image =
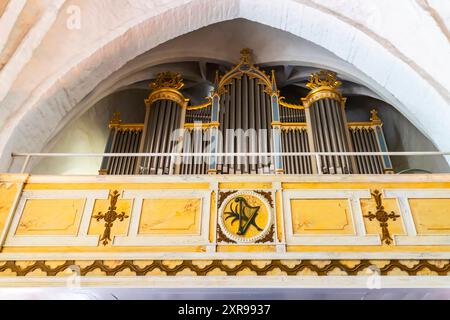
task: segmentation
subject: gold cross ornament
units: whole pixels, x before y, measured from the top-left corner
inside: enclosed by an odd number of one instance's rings
[[[395,221],[401,217],[393,212],[389,213],[386,212],[384,207],[382,203],[382,194],[377,189],[371,194],[374,199],[376,203],[376,209],[377,209],[376,213],[369,212],[369,214],[364,216],[364,217],[369,219],[369,221],[377,220],[380,224],[382,231],[382,241],[388,245],[390,245],[393,241],[393,240],[389,232],[388,225],[389,220]]]
[[[111,230],[115,221],[117,220],[122,221],[130,216],[123,212],[119,214],[116,212],[117,206],[117,202],[120,195],[117,190],[109,195],[110,201],[110,205],[107,212],[103,214],[100,212],[96,215],[92,217],[98,221],[103,219],[105,222],[105,229],[102,237],[99,241],[103,241],[103,245],[106,246],[111,241]]]

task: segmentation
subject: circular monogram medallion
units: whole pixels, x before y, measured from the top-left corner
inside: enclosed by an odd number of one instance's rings
[[[219,225],[224,234],[230,239],[236,242],[252,243],[264,238],[270,231],[272,224],[272,214],[270,205],[265,198],[258,194],[253,192],[238,192],[226,198],[220,209]]]

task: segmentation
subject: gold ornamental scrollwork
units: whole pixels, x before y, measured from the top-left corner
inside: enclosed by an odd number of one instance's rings
[[[243,75],[247,75],[250,79],[257,79],[257,83],[264,86],[264,92],[270,95],[274,94],[279,95],[276,82],[275,73],[273,70],[271,76],[267,75],[265,71],[254,65],[251,58],[251,49],[245,48],[240,51],[241,56],[240,61],[234,68],[221,77],[220,78],[218,72],[216,76],[214,94],[221,95],[227,92],[226,86],[232,83],[234,79],[241,79]]]
[[[156,90],[158,90],[164,88],[171,88],[176,90],[180,90],[184,87],[184,83],[181,74],[168,71],[166,72],[160,73],[158,74],[156,79],[149,85],[151,89]]]
[[[312,91],[304,98],[302,98],[303,107],[308,108],[315,102],[319,100],[326,99],[332,99],[337,101],[341,103],[342,107],[345,107],[346,102],[346,98],[343,98],[341,93],[338,89],[343,83],[337,79],[337,74],[333,72],[329,71],[322,70],[316,73],[312,73],[310,77],[310,81],[305,85]]]
[[[374,109],[370,111],[371,115],[370,121],[374,124],[382,124],[381,118],[380,120],[378,113],[378,110]]]
[[[385,211],[382,200],[382,195],[380,191],[376,190],[371,194],[376,203],[376,213],[369,212],[369,214],[363,216],[371,221],[377,220],[380,224],[382,231],[382,236],[381,241],[388,245],[392,245],[393,239],[390,234],[389,229],[389,225],[388,224],[389,220],[396,221],[401,216],[393,212],[389,213]]]
[[[320,72],[314,73],[311,74],[310,79],[306,86],[310,89],[313,90],[317,89],[321,87],[329,87],[327,88],[335,89],[339,88],[342,84],[342,82],[338,81],[337,78],[337,74],[334,72],[322,70]]]
[[[223,272],[225,276],[235,277],[240,271],[249,270],[254,272],[259,276],[268,276],[276,269],[291,277],[297,277],[306,270],[310,275],[327,276],[333,276],[334,270],[340,270],[347,276],[357,276],[370,270],[374,265],[374,260],[332,260],[326,262],[319,260],[286,260],[269,260],[268,264],[261,266],[250,260],[240,260],[230,266],[227,260],[214,260],[203,266],[192,260],[184,260],[177,262],[175,266],[171,266],[167,261],[159,260],[143,261],[125,260],[119,264],[105,260],[87,261],[82,265],[78,265],[76,261],[65,261],[51,263],[42,260],[32,261],[25,266],[18,261],[8,261],[0,262],[0,274],[5,273],[13,273],[18,277],[30,276],[38,270],[42,272],[47,277],[54,277],[74,266],[79,266],[80,276],[88,276],[92,273],[100,271],[107,277],[118,276],[125,270],[129,270],[134,275],[142,277],[146,276],[150,277],[157,270],[170,277],[177,276],[184,276],[186,270],[193,272],[197,276],[208,276],[211,272],[219,270]],[[379,275],[384,276],[389,276],[391,272],[401,271],[406,273],[410,276],[424,276],[423,272],[432,272],[442,276],[450,276],[450,260],[420,260],[416,261],[406,260],[388,260],[383,262],[383,266],[379,268]]]
[[[126,218],[130,218],[127,214],[123,212],[119,214],[116,210],[117,210],[117,202],[120,194],[117,190],[112,193],[110,193],[109,197],[110,201],[110,205],[106,213],[99,212],[97,215],[93,216],[93,219],[95,219],[99,222],[104,219],[105,223],[105,229],[103,234],[100,240],[105,247],[111,240],[112,242],[111,236],[111,232],[114,222],[118,220],[118,221],[123,222]]]
[[[149,107],[155,102],[161,100],[170,100],[175,102],[182,107],[186,108],[189,102],[180,91],[184,86],[183,79],[179,73],[173,73],[169,71],[167,72],[159,73],[156,79],[149,86],[153,91],[145,101],[145,104]]]

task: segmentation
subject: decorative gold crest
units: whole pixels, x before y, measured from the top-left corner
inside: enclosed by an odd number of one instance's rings
[[[241,79],[244,74],[248,76],[253,79],[257,79],[257,83],[264,86],[264,90],[267,94],[272,95],[274,94],[279,95],[276,82],[275,73],[273,70],[271,76],[266,74],[266,72],[262,70],[258,67],[253,64],[252,57],[252,50],[248,48],[243,48],[240,53],[241,55],[240,62],[234,68],[221,77],[220,77],[218,71],[216,74],[215,85],[215,89],[214,93],[220,95],[224,94],[227,91],[225,87],[232,83],[233,79]]]
[[[168,71],[167,72],[159,73],[157,76],[156,80],[149,85],[150,88],[154,90],[158,90],[164,88],[169,88],[177,90],[181,90],[184,86],[184,83],[181,74]]]
[[[306,86],[311,89],[313,90],[322,87],[328,87],[334,89],[336,89],[342,85],[342,82],[338,81],[337,78],[337,74],[333,72],[329,71],[321,70],[320,72],[311,74],[310,81]]]
[[[121,113],[119,112],[115,112],[113,115],[112,119],[110,121],[109,126],[110,130],[112,128],[116,128],[120,126],[122,122],[121,117]]]
[[[238,192],[230,195],[223,201],[220,210],[219,226],[220,226],[219,234],[223,233],[227,239],[237,243],[241,242],[250,243],[255,243],[264,238],[271,231],[272,223],[272,218],[271,207],[267,200],[260,194],[253,192]]]
[[[371,110],[371,116],[370,121],[373,123],[381,123],[381,119],[379,118],[378,111],[375,109]]]

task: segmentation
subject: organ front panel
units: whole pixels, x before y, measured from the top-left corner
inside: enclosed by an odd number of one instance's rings
[[[114,116],[109,125],[110,132],[107,144],[105,149],[105,153],[131,154],[139,152],[139,147],[141,143],[143,130],[144,126],[141,124],[122,124],[120,118],[120,113],[115,113]],[[134,175],[138,166],[137,158],[129,156],[131,157],[105,157],[102,162],[101,168],[99,173],[103,175],[109,174],[110,175]]]
[[[273,142],[271,138],[272,117],[270,96],[265,91],[264,84],[259,84],[256,78],[251,78],[247,75],[243,75],[241,78],[233,79],[231,83],[225,86],[224,92],[221,96],[220,121],[220,127],[222,130],[222,138],[219,144],[219,152],[230,153],[269,153],[273,151]],[[265,156],[257,157],[219,157],[217,173],[222,174],[229,174],[274,173],[274,164],[270,157]]]
[[[186,111],[185,110],[189,102],[180,92],[184,85],[181,75],[167,72],[159,74],[157,79],[149,86],[154,90],[145,102],[147,108],[144,129],[144,137],[141,146],[141,153],[168,154],[174,151],[177,144],[177,133],[182,129],[182,125],[185,120]],[[157,156],[153,157],[147,157],[139,159],[139,169],[141,174],[149,174],[166,175],[175,173],[175,159],[170,156]]]
[[[337,89],[341,83],[337,81],[334,73],[324,71],[312,75],[310,82],[306,85],[312,90],[307,97],[302,99],[303,103],[309,114],[310,122],[310,126],[314,143],[312,149],[317,152],[353,152],[349,137],[344,109],[346,100],[341,95]],[[352,158],[343,156],[322,156],[321,163],[317,165],[323,174],[344,174],[355,173]]]
[[[217,71],[213,92],[206,103],[199,105],[191,105],[181,92],[184,85],[181,75],[168,72],[162,73],[149,85],[153,91],[145,101],[147,108],[144,124],[138,125],[123,125],[117,117],[111,121],[111,130],[105,153],[147,153],[158,154],[151,157],[108,157],[103,160],[100,173],[114,175],[136,174],[147,175],[195,175],[216,174],[223,175],[262,174],[288,174],[292,175],[315,174],[381,174],[394,172],[388,156],[301,155],[310,152],[387,152],[380,118],[374,109],[370,122],[347,123],[345,108],[346,100],[339,91],[341,83],[333,72],[323,71],[312,74],[307,87],[311,90],[305,98],[299,99],[301,104],[287,103],[278,91],[274,71],[271,77],[250,62],[250,50],[244,49],[241,53],[241,62],[221,77]]]
[[[381,152],[388,151],[381,146],[385,146],[384,137],[382,133],[382,123],[376,110],[372,110],[371,113],[372,116],[369,123],[349,123],[349,129],[353,147],[356,152]],[[359,174],[375,174],[392,173],[392,165],[389,157],[373,156],[359,156],[355,158]]]

